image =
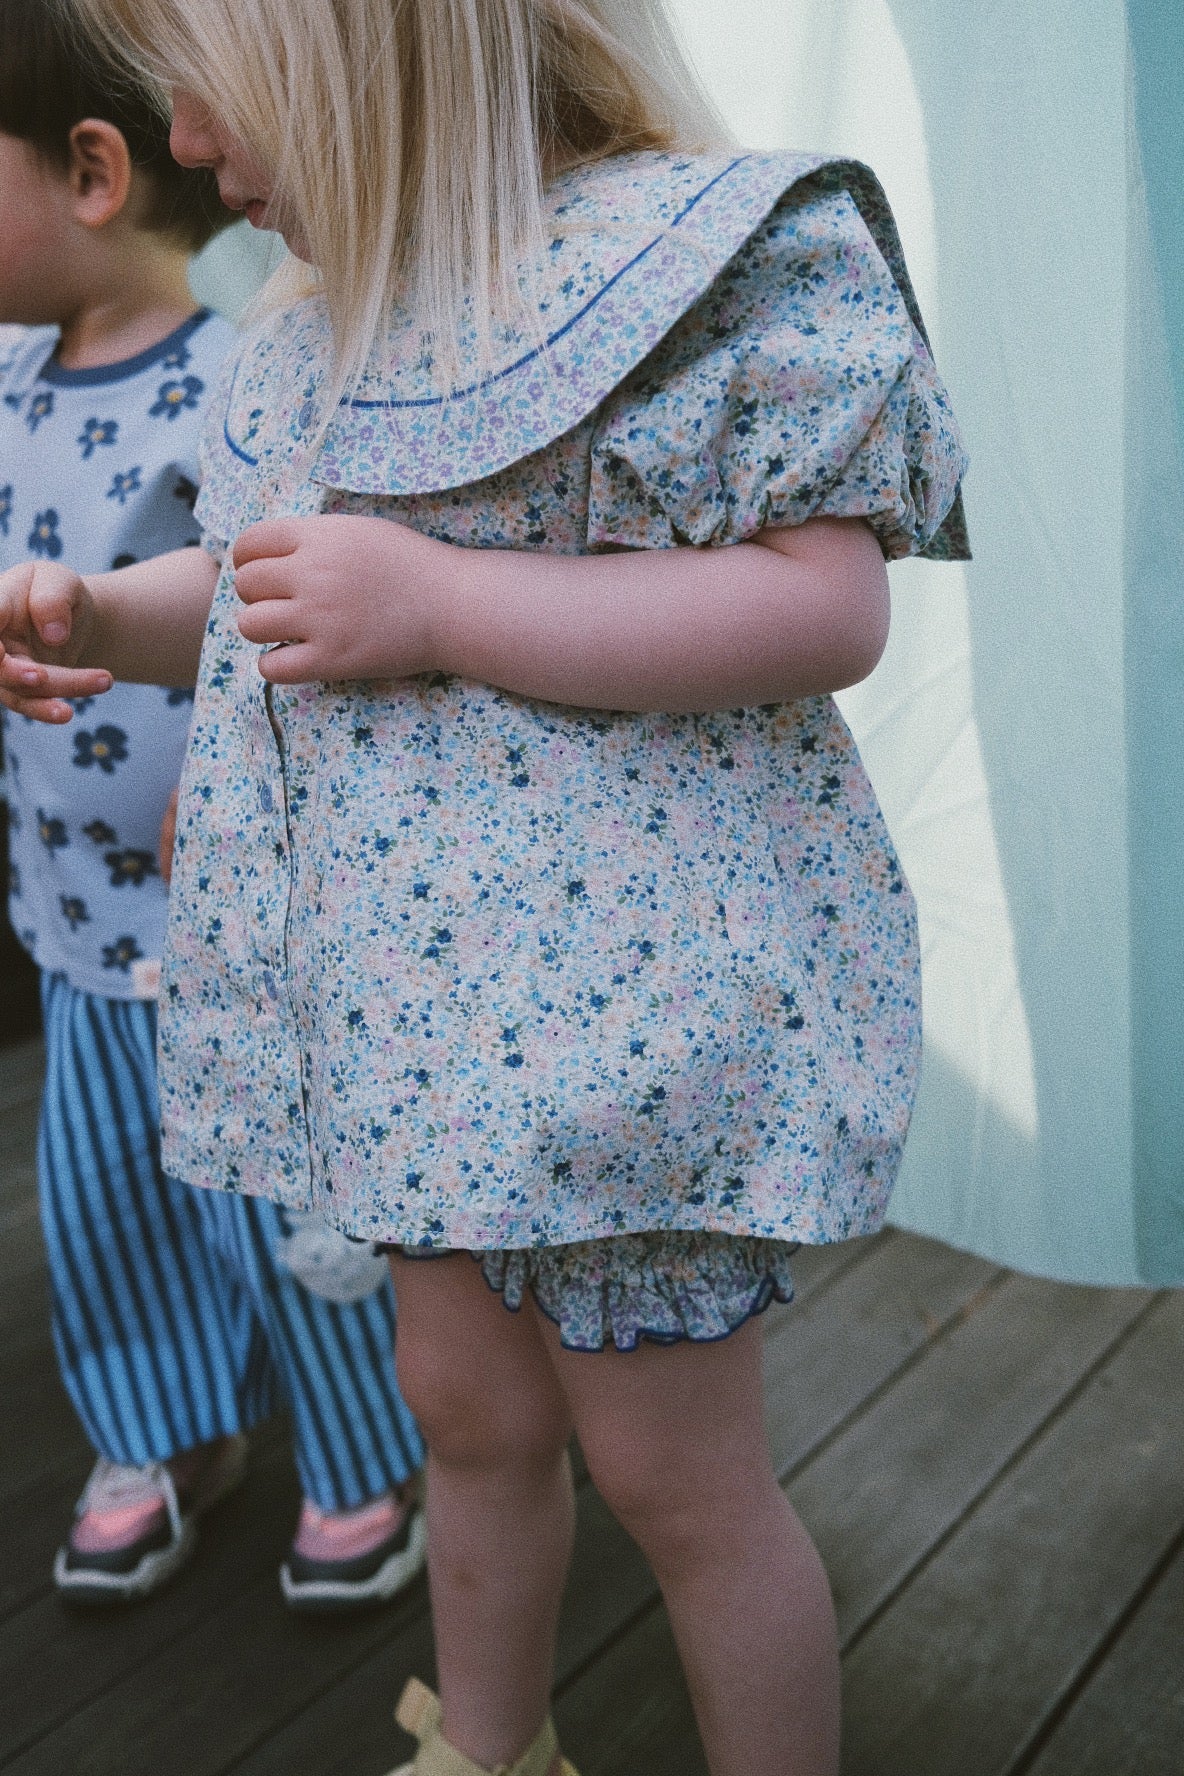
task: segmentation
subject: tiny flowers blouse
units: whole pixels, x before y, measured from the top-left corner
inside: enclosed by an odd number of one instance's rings
[[[210,618],[182,800],[160,1031],[166,1169],[188,1179],[320,1208],[350,1233],[425,1246],[522,1249],[670,1227],[821,1243],[872,1230],[881,1220],[909,1121],[919,1054],[918,964],[913,903],[852,740],[830,697],[702,715],[608,713],[547,704],[453,677],[268,689],[237,629],[232,572],[224,570]],[[331,345],[317,298],[259,324],[227,375],[209,420],[198,518],[216,555],[259,517],[320,511],[384,515],[457,545],[573,554],[618,547],[721,546],[820,514],[865,517],[889,555],[965,556],[959,488],[965,460],[879,187],[865,168],[796,155],[688,156],[644,154],[569,173],[552,187],[542,324],[527,335],[498,334],[498,362],[467,390],[446,390],[400,315],[309,464]]]

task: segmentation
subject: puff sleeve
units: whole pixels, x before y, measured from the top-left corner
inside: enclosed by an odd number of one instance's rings
[[[860,517],[872,525],[889,560],[917,553],[944,560],[969,558],[959,490],[967,462],[958,427],[926,341],[902,260],[893,272],[849,190],[791,189],[655,350],[604,402],[591,444],[589,545],[638,548],[722,544],[746,539],[765,526],[795,526],[814,516]]]

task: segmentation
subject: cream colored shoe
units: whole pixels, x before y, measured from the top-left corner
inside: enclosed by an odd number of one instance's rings
[[[439,1731],[442,1714],[439,1698],[417,1679],[412,1678],[407,1683],[395,1709],[395,1717],[399,1725],[418,1739],[420,1748],[413,1762],[391,1772],[389,1776],[548,1776],[558,1748],[554,1724],[548,1719],[527,1751],[511,1766],[500,1766],[494,1771],[488,1771],[474,1763],[446,1742]],[[573,1767],[564,1760],[561,1764],[561,1776],[578,1776]]]

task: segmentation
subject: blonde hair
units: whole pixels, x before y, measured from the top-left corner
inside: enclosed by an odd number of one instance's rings
[[[329,310],[335,348],[331,404],[360,376],[375,339],[395,305],[410,313],[454,387],[474,366],[464,363],[462,314],[468,302],[469,336],[488,349],[495,318],[521,321],[540,293],[522,289],[520,267],[537,256],[543,241],[543,172],[638,149],[696,149],[720,144],[726,135],[684,61],[660,0],[70,0],[87,25],[118,45],[165,100],[172,84],[192,93],[269,174],[304,238]],[[289,268],[272,280],[271,297],[297,294],[298,280]]]

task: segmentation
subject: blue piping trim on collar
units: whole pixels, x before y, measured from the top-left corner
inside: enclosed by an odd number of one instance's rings
[[[369,400],[357,398],[342,401],[342,405],[359,410],[392,410],[421,409],[442,406],[448,401],[466,399],[480,393],[515,374],[556,344],[580,323],[615,285],[647,257],[668,233],[681,224],[699,202],[716,186],[751,156],[745,155],[735,159],[687,202],[662,235],[656,237],[623,266],[573,315],[541,344],[533,348],[512,364],[465,388],[444,396],[429,396],[405,400]]]
[[[442,406],[449,400],[468,398],[515,374],[554,345],[579,324],[616,284],[648,256],[663,238],[664,234],[658,236],[622,267],[572,316],[540,345],[533,348],[517,361],[470,387],[445,396],[434,396],[405,400],[342,399],[341,406],[359,410],[421,409]],[[667,233],[680,225],[707,194],[752,156],[743,154],[718,173],[684,205],[674,218]],[[258,467],[259,459],[246,451],[234,440],[229,431],[229,420],[237,378],[237,368],[229,392],[223,424],[224,442],[236,458],[253,468]]]

